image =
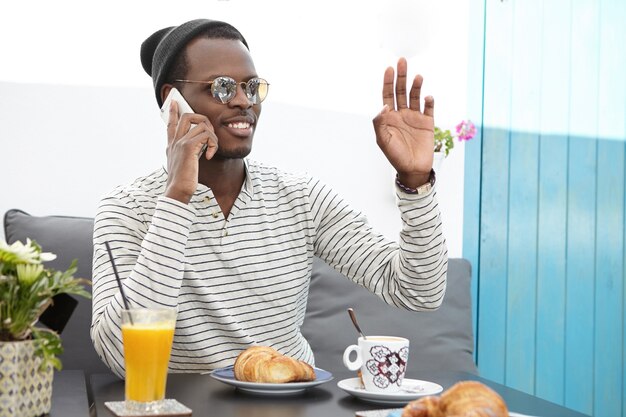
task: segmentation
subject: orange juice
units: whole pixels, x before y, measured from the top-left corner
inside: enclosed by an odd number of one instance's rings
[[[133,324],[127,322],[122,324],[122,333],[124,349],[124,356],[126,373],[125,380],[125,394],[126,400],[141,402],[164,400],[168,367],[175,326],[175,320],[143,323],[140,316],[133,311],[131,316],[136,319]]]

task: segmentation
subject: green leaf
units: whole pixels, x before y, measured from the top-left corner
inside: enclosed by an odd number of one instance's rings
[[[63,368],[60,360],[56,356],[61,354],[63,351],[61,340],[58,334],[48,329],[33,328],[33,334],[35,342],[35,354],[43,359],[40,369],[44,369],[48,366],[52,366],[59,371]]]
[[[50,304],[55,295],[65,293],[91,298],[91,294],[85,289],[85,285],[91,285],[90,281],[75,277],[77,270],[77,260],[73,260],[66,271],[58,271],[51,268],[44,268],[42,273],[26,275],[28,268],[21,267],[22,283],[18,278],[16,264],[41,264],[41,262],[30,262],[33,258],[33,252],[42,254],[42,249],[35,241],[30,241],[25,245],[8,246],[5,242],[0,241],[0,341],[8,341],[33,339],[36,343],[36,352],[42,359],[42,370],[48,365],[61,370],[61,362],[56,356],[63,352],[60,336],[50,330],[38,328],[34,326],[43,312]]]

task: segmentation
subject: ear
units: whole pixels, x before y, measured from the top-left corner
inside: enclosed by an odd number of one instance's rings
[[[174,88],[172,84],[165,83],[161,88],[160,96],[161,98],[161,102],[164,103],[171,89]]]

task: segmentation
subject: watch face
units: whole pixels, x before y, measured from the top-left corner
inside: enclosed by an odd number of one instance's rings
[[[417,194],[419,195],[427,193],[432,189],[432,186],[430,182],[429,182],[417,188]]]

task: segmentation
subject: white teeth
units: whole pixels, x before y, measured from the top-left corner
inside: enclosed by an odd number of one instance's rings
[[[244,122],[238,122],[236,123],[230,123],[229,122],[228,127],[239,129],[246,129],[250,128],[250,123]]]

